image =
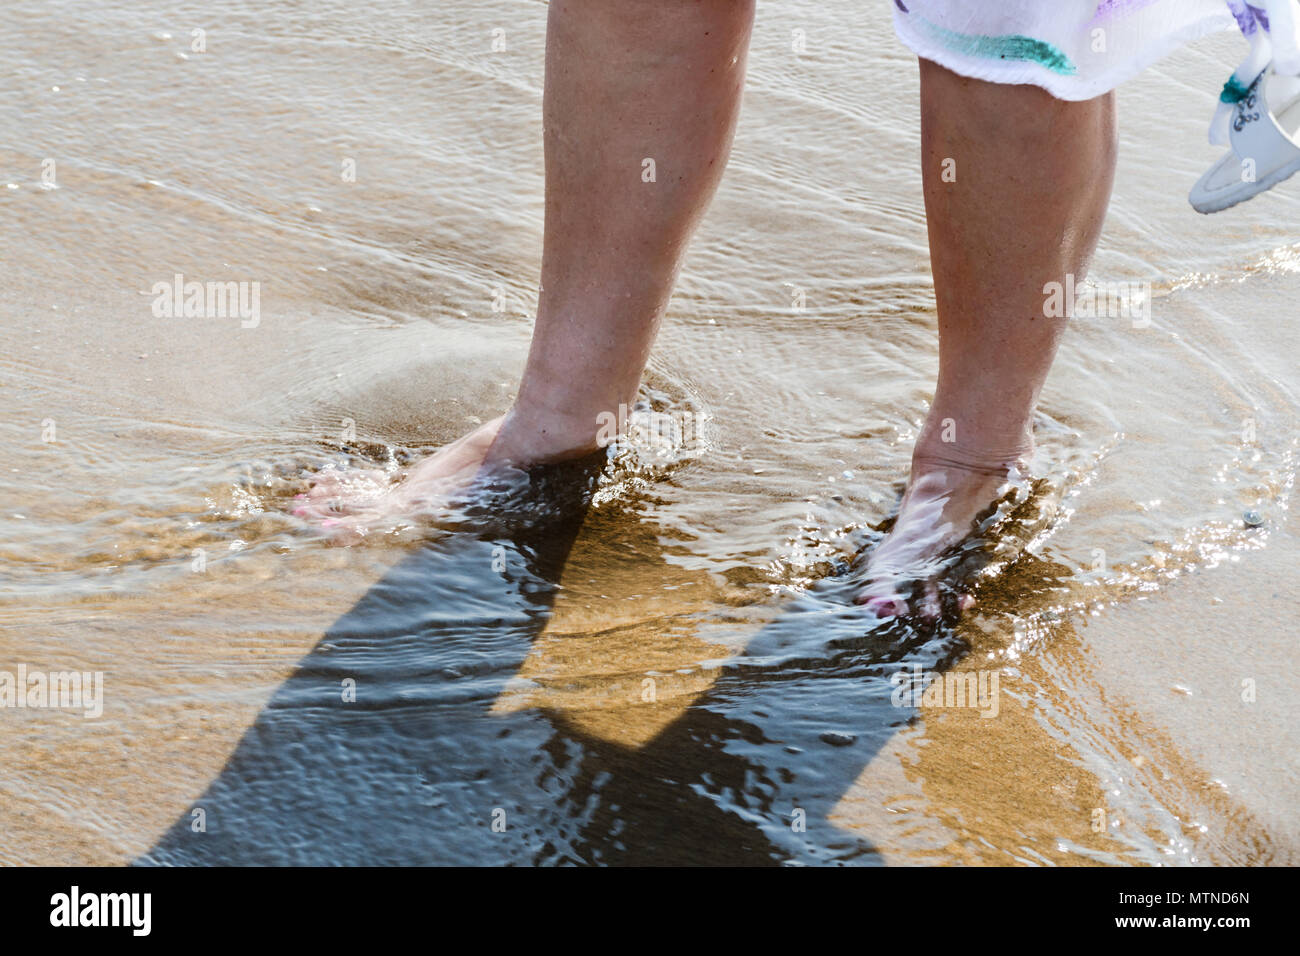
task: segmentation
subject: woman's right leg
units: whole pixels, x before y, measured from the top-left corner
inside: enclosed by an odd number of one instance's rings
[[[446,491],[486,463],[530,464],[595,450],[602,412],[617,415],[620,404],[631,405],[686,247],[720,180],[737,122],[754,0],[552,0],[549,8],[543,109],[546,192],[541,291],[533,340],[519,392],[511,410],[416,465],[403,482],[380,498],[351,499],[341,484],[324,480],[313,489],[304,513],[324,517],[338,510],[375,517],[404,512]]]

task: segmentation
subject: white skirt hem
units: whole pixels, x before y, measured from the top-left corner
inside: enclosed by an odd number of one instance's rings
[[[921,58],[930,60],[962,76],[1004,84],[1026,84],[1039,86],[1058,99],[1074,101],[1091,99],[1111,91],[1180,47],[1210,34],[1237,27],[1226,7],[1223,17],[1194,21],[1173,32],[1163,34],[1143,47],[1139,53],[1104,71],[1083,75],[1058,73],[1038,63],[1014,60],[1000,60],[968,56],[936,43],[913,25],[907,16],[895,7],[894,14],[895,32],[901,42]]]

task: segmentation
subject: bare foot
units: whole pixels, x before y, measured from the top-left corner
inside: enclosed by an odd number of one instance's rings
[[[942,590],[945,574],[954,564],[954,549],[978,532],[974,522],[999,498],[1008,482],[1019,477],[1028,453],[1007,464],[974,465],[949,459],[929,457],[919,452],[913,457],[912,473],[892,529],[870,555],[866,569],[867,583],[854,598],[881,618],[914,614],[936,620],[943,615]],[[968,609],[975,601],[965,593],[957,599],[957,611]]]
[[[516,409],[489,421],[417,463],[394,485],[386,473],[379,470],[329,471],[319,474],[306,494],[300,496],[294,514],[317,522],[339,540],[353,540],[376,528],[419,515],[437,512],[482,475],[583,455],[597,449],[594,427],[583,427],[556,420],[542,421]]]

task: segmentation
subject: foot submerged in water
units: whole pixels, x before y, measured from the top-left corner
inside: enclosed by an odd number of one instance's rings
[[[415,464],[396,485],[382,470],[326,471],[317,476],[308,492],[298,497],[293,514],[318,524],[338,541],[357,541],[368,532],[446,508],[477,481],[516,469],[581,457],[597,449],[593,439],[584,440],[579,434],[553,427],[531,427],[523,414],[513,411],[489,421]]]
[[[308,493],[299,496],[293,513],[319,525],[337,543],[353,543],[369,533],[448,508],[477,482],[539,465],[581,458],[601,445],[586,432],[528,421],[526,416],[513,410],[482,425],[417,463],[397,484],[382,470],[325,471],[316,477]],[[944,593],[956,583],[949,580],[959,557],[955,551],[980,531],[976,519],[994,514],[992,507],[1010,483],[1020,480],[1026,453],[1007,464],[978,465],[916,453],[909,482],[890,532],[868,556],[864,583],[854,600],[881,618],[916,614],[934,620],[944,615]],[[969,594],[957,597],[958,613],[974,604]]]
[[[1005,494],[1007,484],[1023,481],[1025,454],[1008,463],[981,465],[922,455],[913,456],[912,473],[895,519],[884,540],[869,554],[864,573],[866,581],[853,600],[881,618],[914,615],[933,620],[945,616],[944,594],[960,587],[962,582],[950,580],[959,558],[958,549],[985,529],[981,520],[994,517],[993,505]],[[974,606],[974,597],[963,592],[956,597],[957,613]]]

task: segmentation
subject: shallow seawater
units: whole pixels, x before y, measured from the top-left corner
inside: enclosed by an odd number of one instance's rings
[[[0,708],[0,863],[1198,864],[1296,862],[1300,845],[1294,633],[1298,600],[1295,525],[1300,184],[1214,217],[1197,217],[1183,196],[1216,154],[1202,139],[1221,79],[1239,58],[1241,39],[1222,35],[1185,49],[1121,90],[1121,168],[1094,279],[1151,285],[1150,319],[1076,318],[1041,404],[1033,494],[995,542],[1004,552],[977,579],[978,606],[958,623],[872,622],[851,606],[854,557],[877,541],[897,502],[936,369],[935,317],[921,197],[915,64],[891,35],[885,4],[772,2],[760,5],[740,132],[726,179],[691,251],[634,416],[642,432],[611,461],[543,472],[513,505],[337,548],[290,510],[321,468],[403,467],[509,406],[527,345],[539,266],[542,205],[540,103],[545,4],[517,0],[451,4],[244,3],[72,4],[10,11],[0,29],[9,92],[0,108],[0,245],[6,262],[0,364],[0,671],[103,671],[102,715],[65,708]],[[258,283],[259,319],[156,316],[153,288],[184,279]],[[917,672],[977,691],[975,707],[906,694]]]

